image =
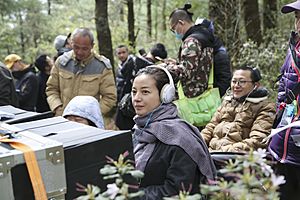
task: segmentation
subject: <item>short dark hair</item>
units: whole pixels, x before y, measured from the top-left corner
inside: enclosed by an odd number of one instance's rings
[[[161,43],[157,43],[151,48],[150,52],[154,58],[157,57],[164,59],[167,58],[167,54],[168,56],[165,46]]]
[[[38,69],[39,71],[44,72],[45,72],[45,67],[49,65],[47,61],[47,55],[45,54],[41,54],[43,55],[38,56],[34,63],[34,64]]]
[[[251,79],[253,82],[257,82],[261,80],[262,79],[261,74],[259,69],[255,67],[254,68],[250,66],[243,66],[236,68],[235,71],[240,70],[246,70],[251,72]]]
[[[177,22],[179,20],[183,20],[189,22],[193,22],[192,15],[193,17],[193,13],[188,11],[192,6],[190,5],[192,4],[185,4],[183,8],[177,8],[170,14],[169,19],[171,20],[171,24],[173,24]]]
[[[126,45],[122,44],[120,45],[118,45],[116,49],[123,48],[125,48],[128,52],[128,47]]]
[[[150,66],[140,69],[136,75],[135,78],[141,75],[148,75],[152,76],[156,83],[156,86],[159,92],[160,93],[164,85],[169,83],[169,79],[166,73],[161,69],[157,68],[152,66]]]

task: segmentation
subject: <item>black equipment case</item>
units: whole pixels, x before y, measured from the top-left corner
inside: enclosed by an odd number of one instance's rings
[[[73,199],[84,193],[76,192],[76,182],[86,186],[88,184],[98,185],[102,191],[106,190],[106,186],[107,182],[103,181],[99,171],[107,162],[106,155],[116,160],[120,154],[129,151],[130,159],[133,160],[133,152],[131,131],[122,131],[104,130],[69,121],[61,117],[55,117],[34,121],[16,124],[13,125],[23,130],[28,130],[32,132],[62,143],[64,151],[66,174],[67,188],[66,199]]]

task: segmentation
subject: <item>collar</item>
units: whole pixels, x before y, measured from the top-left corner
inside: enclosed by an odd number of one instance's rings
[[[237,101],[241,103],[247,101],[253,103],[258,103],[263,101],[269,98],[267,97],[269,96],[257,97],[248,97],[246,98],[242,101],[240,101],[236,99],[235,100],[231,94],[226,96],[225,95],[224,100],[229,101],[233,101],[233,100]]]
[[[73,50],[72,53],[72,58],[75,62],[76,65],[81,65],[79,66],[84,67],[89,64],[92,59],[95,55],[95,51],[93,50],[92,50],[90,55],[86,58],[80,61],[77,60],[75,54]]]

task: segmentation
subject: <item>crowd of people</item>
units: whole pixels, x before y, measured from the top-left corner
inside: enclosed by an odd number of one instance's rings
[[[170,14],[169,21],[170,30],[181,43],[177,59],[169,58],[165,44],[155,43],[148,52],[141,48],[140,55],[132,55],[127,45],[119,45],[114,52],[120,63],[114,77],[110,60],[94,51],[94,35],[88,28],[78,28],[66,36],[60,35],[55,38],[54,45],[57,52],[53,59],[49,55],[43,54],[38,56],[33,64],[26,64],[18,54],[9,54],[0,65],[0,105],[11,105],[29,111],[45,112],[52,111],[55,116],[62,116],[69,120],[104,129],[132,130],[134,152],[136,168],[144,172],[145,176],[139,184],[145,193],[142,199],[161,199],[166,196],[175,196],[182,187],[188,188],[191,184],[191,194],[199,192],[199,184],[209,182],[216,178],[216,169],[210,154],[212,152],[247,152],[261,148],[266,148],[277,163],[273,166],[277,173],[285,176],[286,182],[280,189],[280,199],[295,199],[300,193],[300,148],[292,138],[300,133],[298,127],[288,128],[270,137],[271,129],[281,128],[297,121],[300,114],[299,103],[300,85],[299,54],[300,40],[300,0],[286,5],[281,9],[282,13],[295,12],[295,30],[291,34],[286,60],[281,69],[281,78],[279,83],[278,100],[274,102],[268,98],[268,90],[260,84],[262,77],[259,69],[251,66],[239,66],[232,73],[228,53],[222,42],[214,33],[213,22],[206,19],[198,19],[194,22],[190,3],[181,8],[177,8]],[[176,105],[172,102],[177,99],[177,84],[181,82],[184,95],[189,98],[194,98],[204,93],[208,88],[209,73],[214,69],[214,87],[219,89],[222,102],[209,123],[203,127],[196,127],[180,117]]]

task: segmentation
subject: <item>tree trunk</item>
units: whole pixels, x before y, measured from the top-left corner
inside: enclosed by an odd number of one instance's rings
[[[134,20],[135,22],[134,15],[134,5],[133,0],[127,0],[128,12],[128,36],[129,44],[133,49],[134,53],[135,51],[135,38],[136,40],[135,33],[135,29],[134,22],[135,24]]]
[[[126,21],[124,19],[124,11],[123,2],[121,2],[119,6],[120,6],[119,10],[120,20],[122,22]]]
[[[269,29],[271,29],[276,28],[277,24],[277,0],[263,0],[263,29],[265,34]]]
[[[19,19],[20,33],[20,38],[21,50],[23,56],[25,53],[25,36],[23,30],[23,25],[22,12],[23,11],[19,10],[18,15]]]
[[[237,50],[240,46],[240,40],[239,27],[241,15],[241,0],[221,0],[223,1],[215,0],[210,0],[209,5],[209,18],[214,22],[215,34],[223,41],[225,46],[228,50],[229,54],[233,60],[238,57],[239,51]]]
[[[167,31],[166,18],[166,12],[167,0],[163,0],[162,15],[162,29],[164,33]]]
[[[150,39],[152,35],[152,23],[151,8],[151,0],[147,0],[147,32]]]
[[[250,39],[255,42],[256,42],[259,46],[262,41],[261,25],[260,20],[258,4],[258,0],[245,0],[244,3],[244,18],[247,36]]]
[[[114,66],[113,50],[112,48],[111,33],[109,27],[108,19],[107,4],[108,4],[107,0],[95,0],[96,5],[95,8],[95,19],[97,35],[99,51],[99,53],[105,56],[110,59],[112,66]],[[113,72],[115,71],[113,68]]]
[[[48,8],[47,6],[48,11],[48,15],[51,15],[51,0],[47,0],[47,2]]]
[[[159,0],[155,1],[155,16],[154,29],[155,31],[154,36],[154,40],[157,41],[158,35],[158,26],[159,22],[158,18],[160,17],[158,17],[159,13],[159,6],[161,2],[159,2],[157,1]]]

